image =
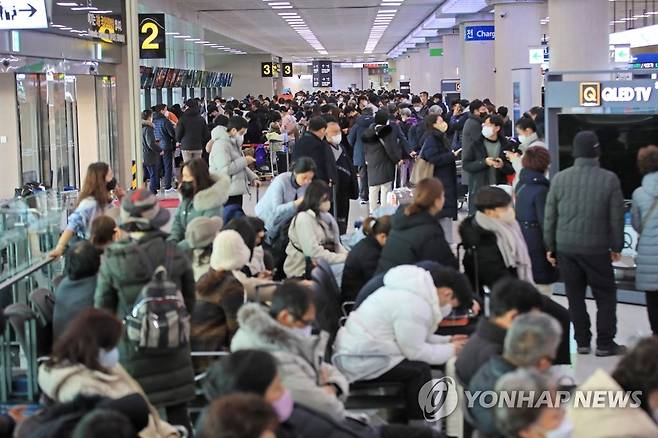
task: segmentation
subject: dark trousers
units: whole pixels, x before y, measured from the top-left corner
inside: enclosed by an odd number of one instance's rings
[[[232,196],[229,196],[229,197],[225,205],[237,205],[242,206],[243,204],[243,195],[236,195]]]
[[[381,376],[371,381],[388,382],[398,382],[403,384],[405,393],[406,415],[408,420],[420,420],[424,419],[418,400],[419,393],[423,385],[432,379],[430,365],[424,362],[405,360]]]
[[[658,335],[658,291],[650,291],[646,293],[646,297],[647,311],[651,329],[654,335]]]
[[[159,163],[151,165],[147,165],[145,166],[148,172],[149,184],[149,189],[153,194],[157,194],[160,188]]]
[[[168,190],[172,188],[173,168],[173,164],[174,160],[173,151],[166,150],[168,151],[164,151],[164,155],[162,156],[164,171],[164,188]]]
[[[558,347],[555,359],[553,363],[556,365],[566,365],[571,364],[570,345],[570,315],[568,310],[558,303],[554,301],[549,297],[544,295],[541,295],[542,306],[541,311],[555,318],[559,323],[562,328],[562,337]]]
[[[358,171],[359,177],[359,196],[361,200],[365,201],[369,201],[369,190],[368,181],[367,166],[363,166],[359,167]]]
[[[613,344],[616,333],[616,319],[617,292],[611,260],[609,254],[589,255],[582,255],[558,253],[558,263],[561,275],[565,284],[569,307],[569,313],[574,326],[575,336],[578,346],[589,346],[592,337],[590,320],[586,306],[586,291],[589,284],[597,306],[596,326],[597,330],[597,347],[606,348]]]
[[[185,427],[188,432],[188,437],[193,437],[193,431],[191,421],[187,410],[188,406],[186,402],[181,404],[168,406],[164,407],[166,414],[166,419],[169,424],[181,426]]]

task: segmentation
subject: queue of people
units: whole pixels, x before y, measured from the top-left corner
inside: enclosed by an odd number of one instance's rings
[[[173,125],[166,108],[143,114],[143,142],[149,176],[158,180],[161,164],[181,139],[186,152],[177,187],[181,203],[173,214],[161,206],[155,183],[126,194],[105,162],[90,165],[77,206],[52,255],[66,257],[65,277],[55,292],[55,341],[49,361],[40,366],[39,383],[53,403],[39,421],[92,395],[115,403],[108,408],[93,405],[76,417],[76,427],[86,426],[86,417],[100,410],[125,421],[141,436],[271,436],[430,437],[442,434],[418,400],[423,386],[453,365],[459,386],[471,391],[527,389],[555,390],[549,374],[571,364],[570,335],[573,323],[578,354],[591,354],[592,336],[584,291],[590,285],[597,305],[596,356],[623,356],[622,363],[641,358],[634,375],[619,368],[610,375],[599,371],[583,384],[644,391],[643,405],[636,411],[614,411],[632,436],[657,436],[656,342],[646,339],[630,350],[616,343],[616,289],[611,269],[623,246],[623,199],[617,176],[599,167],[600,145],[593,131],[580,133],[573,140],[574,166],[548,179],[550,156],[531,117],[517,124],[518,141],[507,137],[506,111],[487,101],[451,102],[449,114],[440,94],[352,93],[298,93],[293,101],[248,98],[243,102],[217,100],[205,113],[214,115],[211,130],[192,101],[167,140]],[[642,149],[637,163],[645,179],[634,195],[633,224],[640,234],[637,286],[647,292],[647,307],[654,335],[657,323],[655,252],[658,224],[654,175],[658,169],[658,147]],[[467,408],[470,425],[484,436],[545,436],[549,430],[569,430],[570,436],[583,436],[583,423],[596,424],[595,412],[534,409],[524,413],[509,409]],[[274,178],[255,206],[255,216],[227,212],[260,184],[254,158],[243,151],[246,136],[260,140],[258,129],[273,121],[294,138],[291,167]],[[393,384],[400,386],[404,409],[383,427],[348,409],[353,385]],[[432,172],[414,183],[412,199],[402,205],[389,205],[387,193],[404,180],[400,165],[418,165],[422,159]],[[344,239],[349,211],[338,204],[357,198],[368,203],[370,215],[363,223],[364,238],[351,248]],[[208,404],[195,426],[187,414],[200,380]],[[338,289],[331,304],[320,298],[328,292],[314,273],[329,266]],[[552,285],[561,278],[567,286],[568,310],[551,298]],[[467,191],[470,214],[452,231],[459,218],[458,197]],[[140,406],[131,417],[124,409],[125,397]],[[465,251],[463,260],[454,252],[457,233]],[[472,327],[453,326],[464,315]],[[391,215],[378,213],[379,207],[394,207]],[[456,170],[461,157],[465,179]],[[339,322],[341,303],[348,310]]]

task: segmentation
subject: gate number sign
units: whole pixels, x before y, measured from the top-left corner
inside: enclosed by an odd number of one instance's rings
[[[139,47],[140,59],[162,59],[166,58],[165,18],[165,14],[138,14]]]

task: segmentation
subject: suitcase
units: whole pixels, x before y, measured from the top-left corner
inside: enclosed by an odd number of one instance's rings
[[[392,191],[387,194],[386,201],[386,205],[391,206],[397,206],[409,204],[413,202],[413,192],[410,188],[406,187],[398,187],[398,170],[399,166],[396,166],[395,170],[394,187]]]
[[[288,171],[289,160],[287,151],[283,150],[276,152],[276,165],[277,173],[280,174]]]

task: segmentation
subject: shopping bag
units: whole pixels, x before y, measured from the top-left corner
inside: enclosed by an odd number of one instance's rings
[[[428,178],[432,178],[434,175],[435,166],[431,163],[422,158],[419,157],[415,162],[410,179],[411,186],[417,185],[421,180]]]

